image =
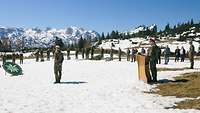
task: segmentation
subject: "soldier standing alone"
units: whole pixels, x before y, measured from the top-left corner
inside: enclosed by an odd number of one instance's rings
[[[153,82],[157,82],[157,70],[156,66],[157,62],[157,52],[158,54],[157,50],[157,46],[155,42],[155,40],[151,39],[150,38],[150,42],[151,46],[148,51],[148,54],[147,54],[149,58],[150,66],[151,75]]]
[[[64,59],[63,54],[60,49],[60,46],[56,46],[55,54],[54,67],[54,72],[56,81],[53,83],[60,83],[61,78],[62,74],[62,64]]]
[[[193,69],[194,65],[194,51],[195,49],[193,43],[192,45],[192,41],[189,42],[190,46],[189,51],[189,56],[188,54],[190,62],[191,66],[190,64],[190,69]]]

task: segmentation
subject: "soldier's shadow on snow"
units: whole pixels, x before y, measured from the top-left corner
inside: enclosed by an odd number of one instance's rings
[[[65,82],[60,82],[60,84],[86,84],[88,82],[82,81],[69,81]]]
[[[159,84],[170,83],[182,83],[190,81],[186,79],[174,80],[162,79],[158,81]]]

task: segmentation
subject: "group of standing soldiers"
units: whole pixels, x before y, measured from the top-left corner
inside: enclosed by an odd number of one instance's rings
[[[40,57],[40,61],[43,62],[44,60],[44,51],[41,49],[37,49],[34,54],[35,54],[36,60],[37,63],[39,60]],[[47,60],[50,60],[50,50],[49,48],[46,52],[47,56]]]
[[[20,62],[20,64],[23,64],[23,61],[24,57],[22,52],[18,53],[20,54],[17,53],[17,54],[13,52],[12,55],[9,55],[5,53],[4,55],[1,55],[3,63],[4,64],[8,58],[9,57],[11,57],[12,63],[16,64],[14,63],[16,63],[16,59],[19,58]]]

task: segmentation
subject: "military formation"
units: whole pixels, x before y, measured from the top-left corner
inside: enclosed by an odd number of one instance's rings
[[[155,40],[151,39],[149,40],[151,46],[147,49],[146,50],[143,46],[138,52],[138,48],[132,47],[134,48],[127,48],[126,52],[122,51],[123,50],[119,47],[117,51],[118,53],[118,57],[119,61],[122,61],[122,56],[126,56],[126,60],[131,62],[135,62],[136,61],[136,57],[138,53],[146,56],[149,60],[149,66],[151,74],[151,79],[153,82],[157,82],[157,71],[156,64],[161,64],[161,55],[163,55],[164,60],[164,64],[168,64],[171,56],[174,56],[174,61],[177,62],[184,62],[186,57],[188,56],[190,63],[190,68],[193,69],[194,67],[194,60],[195,50],[194,46],[191,41],[189,42],[190,46],[188,51],[187,49],[187,54],[185,49],[183,46],[179,49],[178,45],[173,55],[168,45],[166,47],[162,48],[156,45],[156,44]],[[43,62],[45,61],[44,56],[44,52],[46,56],[46,60],[49,61],[50,59],[51,53],[50,55],[51,51],[53,56],[52,58],[54,58],[54,65],[55,83],[60,83],[61,78],[62,74],[62,65],[64,58],[64,53],[61,52],[61,50],[60,46],[56,45],[55,46],[55,47],[51,49],[43,50],[42,48],[38,49],[34,52],[34,57],[35,55],[36,62]],[[83,55],[82,56],[82,59],[93,60],[95,59],[94,53],[96,51],[94,46],[90,47],[88,47],[80,49],[79,48],[75,48],[75,59],[79,59],[79,54]],[[113,60],[114,59],[114,55],[116,55],[116,50],[114,50],[112,46],[109,50],[105,50],[101,47],[102,48],[98,49],[98,53],[100,53],[100,59],[104,59],[105,57],[104,55],[105,53],[110,55],[109,60]],[[11,56],[12,63],[16,63],[16,59],[20,59],[20,64],[23,64],[23,58],[24,60],[23,52],[17,53],[17,55],[14,51]],[[70,48],[68,48],[66,52],[67,60],[70,60],[71,58]],[[3,61],[3,65],[6,62],[7,58],[6,52],[5,54],[1,56]],[[196,54],[200,54],[200,46],[199,45],[199,50]],[[163,51],[160,50],[163,49]]]

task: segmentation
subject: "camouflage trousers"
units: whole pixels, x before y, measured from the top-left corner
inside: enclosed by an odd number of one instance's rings
[[[193,69],[194,67],[194,58],[191,58],[190,61],[190,69]]]
[[[157,82],[157,73],[156,62],[150,61],[150,65],[151,77],[153,81],[153,82]]]
[[[62,64],[54,64],[54,69],[55,79],[56,81],[54,82],[60,83],[61,78],[62,74]]]

